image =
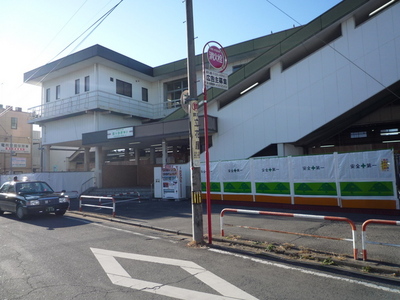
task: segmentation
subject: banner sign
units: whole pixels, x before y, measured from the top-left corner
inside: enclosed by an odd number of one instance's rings
[[[392,150],[375,151],[351,153],[289,157],[269,158],[261,158],[246,160],[210,162],[211,191],[218,193],[273,195],[311,197],[330,197],[352,199],[376,199],[397,200],[394,154]],[[202,182],[205,183],[205,164],[202,164]],[[205,184],[203,184],[203,192],[205,189]]]
[[[253,162],[252,167],[254,179],[257,182],[269,182],[288,181],[289,175],[288,159],[285,157],[278,158],[268,158],[254,159]]]
[[[300,182],[309,181],[334,181],[335,177],[334,168],[334,159],[333,155],[315,155],[311,156],[304,156],[292,157],[292,163],[293,177],[294,181],[302,181]]]
[[[250,172],[251,172],[250,165],[250,160],[239,160],[237,161],[226,161],[220,162],[220,177],[223,182],[224,192],[229,193],[252,193],[251,185],[251,181]]]
[[[205,75],[206,85],[210,87],[214,87],[222,89],[227,90],[229,89],[228,84],[228,75],[227,75],[223,73],[217,72],[210,70],[205,69]]]
[[[392,180],[394,175],[395,167],[393,155],[393,150],[382,150],[380,151],[376,151],[356,153],[346,153],[338,155],[339,171],[339,179],[344,181],[349,180],[358,180],[356,181],[387,179]]]

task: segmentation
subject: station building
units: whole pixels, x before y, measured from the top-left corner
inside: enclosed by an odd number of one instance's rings
[[[376,0],[344,0],[308,24],[226,47],[228,60],[229,90],[211,88],[207,90],[210,149],[211,161],[247,159],[258,157],[274,157],[391,149],[398,153],[400,148],[400,1]],[[99,45],[95,45],[25,73],[24,81],[29,84],[40,85],[42,90],[41,105],[31,108],[31,123],[42,127],[43,163],[44,170],[52,171],[51,158],[53,151],[69,149],[66,165],[57,169],[69,171],[95,171],[98,187],[152,184],[154,167],[169,164],[188,164],[189,158],[188,117],[180,103],[181,94],[188,88],[186,59],[152,67]],[[198,91],[203,91],[202,70],[202,55],[196,55]],[[204,131],[201,123],[201,146],[204,151]],[[198,94],[201,115],[203,94]]]

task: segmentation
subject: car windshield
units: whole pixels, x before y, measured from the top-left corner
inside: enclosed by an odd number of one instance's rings
[[[49,193],[53,192],[52,188],[46,183],[44,182],[22,182],[16,184],[16,191],[20,193]]]

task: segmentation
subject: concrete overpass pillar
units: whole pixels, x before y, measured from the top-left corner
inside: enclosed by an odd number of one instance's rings
[[[90,147],[85,147],[84,150],[84,171],[90,171]]]
[[[43,153],[42,160],[43,158],[42,165],[42,171],[45,172],[49,172],[50,170],[50,151],[51,145],[45,145],[41,148],[43,148]]]
[[[165,168],[165,167],[167,163],[168,154],[167,151],[167,146],[168,148],[167,142],[164,138],[162,141],[162,164],[164,168]]]
[[[97,146],[99,147],[95,147],[95,172],[96,184],[98,188],[102,188],[102,170],[104,159],[103,154],[103,150],[101,146]]]
[[[156,148],[152,147],[150,149],[150,164],[155,164],[156,162],[155,153],[155,149]]]
[[[140,150],[139,148],[135,148],[134,152],[135,160],[136,165],[139,165],[140,157]]]

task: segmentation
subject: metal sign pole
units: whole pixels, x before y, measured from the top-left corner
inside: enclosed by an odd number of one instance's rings
[[[211,213],[212,215],[211,206],[210,183],[209,157],[209,150],[208,127],[208,118],[207,95],[207,90],[205,74],[205,62],[204,55],[206,44],[203,49],[202,58],[203,83],[203,89],[204,101],[203,100],[204,107],[204,127],[205,149],[205,158],[206,180],[206,200],[207,210],[208,232],[208,243],[212,245],[212,224]]]
[[[203,46],[202,59],[203,82],[204,108],[204,127],[205,149],[205,159],[206,181],[206,197],[207,209],[208,231],[208,243],[212,245],[212,212],[211,208],[210,175],[209,145],[208,126],[208,112],[207,89],[206,71],[205,62],[205,51],[206,47],[213,43],[218,45],[220,47],[219,49],[214,46],[209,48],[217,49],[221,57],[216,57],[217,63],[214,67],[217,67],[220,71],[218,72],[223,72],[227,65],[227,57],[225,52],[222,46],[218,43],[214,41],[210,41]]]

